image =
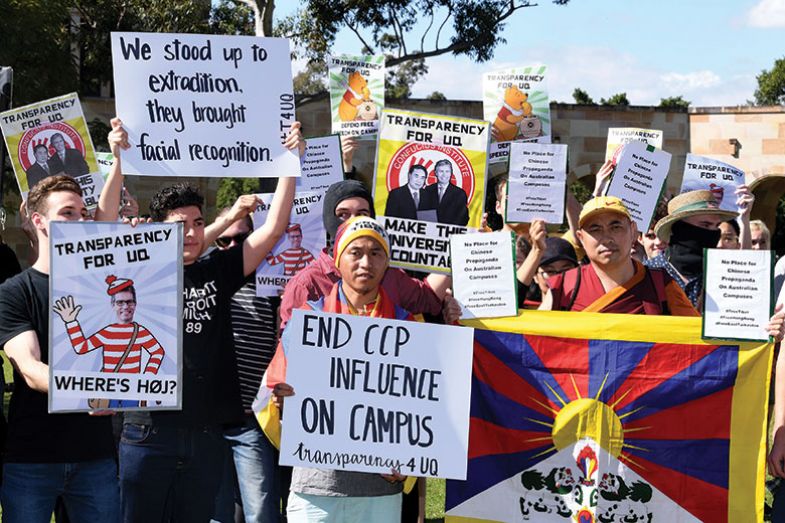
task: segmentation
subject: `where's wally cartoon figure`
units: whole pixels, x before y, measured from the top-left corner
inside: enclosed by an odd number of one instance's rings
[[[74,304],[73,296],[68,296],[55,301],[53,309],[63,321],[74,351],[80,356],[99,348],[103,349],[103,359],[102,372],[117,373],[141,373],[143,359],[142,348],[149,356],[144,367],[144,373],[157,374],[165,351],[152,333],[145,327],[133,321],[137,305],[135,288],[132,280],[109,275],[106,279],[108,286],[107,293],[110,297],[112,306],[117,318],[117,323],[110,324],[88,337],[85,337],[77,317],[83,306]],[[90,399],[88,403],[91,409],[146,406],[146,401]]]

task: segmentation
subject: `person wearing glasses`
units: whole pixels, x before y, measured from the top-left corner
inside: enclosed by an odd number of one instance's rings
[[[586,202],[580,214],[576,237],[581,243],[589,260],[588,264],[582,265],[552,277],[548,280],[549,288],[539,309],[544,310],[579,311],[611,313],[698,316],[698,312],[693,307],[679,285],[664,271],[646,268],[631,256],[631,247],[637,239],[637,229],[628,210],[620,199],[612,196],[600,196]]]
[[[243,422],[224,427],[223,438],[228,450],[220,489],[216,499],[213,521],[234,521],[235,498],[241,500],[244,519],[249,522],[264,521],[278,521],[280,513],[280,489],[277,470],[278,453],[261,430],[253,415],[251,407],[263,375],[275,351],[277,338],[277,310],[281,299],[256,296],[255,278],[253,273],[246,278],[245,284],[231,298],[230,310],[235,353],[242,405],[245,415]],[[225,251],[242,244],[253,231],[253,223],[249,214],[242,215],[242,211],[250,201],[250,195],[240,197],[232,208],[225,208],[219,212],[216,223],[232,223],[214,239],[218,250]],[[212,224],[206,232],[206,236],[217,234]]]
[[[53,309],[63,321],[74,351],[80,356],[101,348],[103,355],[101,371],[111,373],[157,374],[166,351],[148,328],[134,321],[137,303],[136,291],[132,280],[109,275],[105,280],[108,286],[107,293],[111,299],[111,304],[118,322],[106,326],[90,336],[86,337],[77,318],[82,306],[75,303],[73,296],[67,296],[56,300]],[[110,400],[108,408],[136,407],[141,405],[135,400]],[[143,351],[149,356],[143,359]],[[144,370],[142,364],[145,359]]]
[[[311,252],[301,247],[303,236],[301,224],[289,224],[286,231],[291,246],[277,255],[269,255],[266,260],[270,266],[284,263],[284,276],[293,276],[308,265],[315,260]]]

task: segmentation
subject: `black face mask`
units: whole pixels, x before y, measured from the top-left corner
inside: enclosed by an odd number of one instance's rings
[[[683,221],[676,221],[672,227],[668,250],[670,263],[683,275],[688,278],[692,278],[703,273],[703,248],[715,248],[720,240],[721,233],[719,229],[712,230],[692,225]]]

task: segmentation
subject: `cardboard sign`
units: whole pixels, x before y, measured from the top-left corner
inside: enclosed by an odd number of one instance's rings
[[[505,142],[516,141],[532,141],[542,143],[551,143],[551,133],[550,104],[547,91],[546,74],[547,66],[537,65],[486,73],[483,77],[483,118],[494,126],[498,135],[498,141],[494,140],[489,148],[489,163],[505,162],[509,154],[509,148]]]
[[[634,142],[639,142],[653,146],[658,149],[662,149],[663,139],[663,132],[660,130],[656,130],[637,128],[609,128],[605,156],[605,161],[612,159],[617,159],[618,155],[621,151],[621,146]]]
[[[183,291],[182,224],[141,224],[134,228],[126,224],[95,222],[52,222],[50,243],[51,257],[49,337],[49,412],[69,412],[99,409],[128,410],[177,410],[181,409]]]
[[[453,293],[462,310],[461,319],[514,316],[518,313],[514,234],[500,231],[491,233],[477,233],[454,235],[450,237],[452,267]]]
[[[123,169],[126,174],[165,176],[224,177],[263,177],[300,176],[298,152],[287,150],[282,144],[295,117],[289,43],[287,39],[241,36],[116,32],[111,35],[117,114],[121,116],[132,147],[123,153]]]
[[[73,93],[0,113],[0,124],[22,198],[26,199],[30,188],[46,177],[61,174],[74,178],[82,188],[85,205],[88,209],[96,208],[104,180],[100,175],[92,142],[77,94]]]
[[[745,173],[741,170],[723,162],[710,158],[688,153],[686,159],[680,193],[696,190],[710,190],[714,195],[720,209],[738,212],[739,208],[736,204],[737,197],[735,193],[737,188],[745,183]]]
[[[379,117],[384,106],[385,68],[385,55],[352,56],[345,55],[327,57],[332,124],[332,132],[345,135],[365,137],[377,133],[379,124]]]
[[[328,136],[308,139],[305,153],[301,160],[301,177],[296,180],[296,192],[302,192],[316,191],[324,193],[329,186],[344,179],[344,176],[340,138],[337,134]]]
[[[280,457],[283,465],[366,472],[389,473],[394,468],[404,475],[465,479],[468,439],[473,329],[413,322],[295,310],[285,332],[283,341],[287,359],[287,381],[295,389],[295,395],[286,398]]]
[[[537,218],[549,223],[561,224],[563,222],[566,191],[567,144],[512,143],[510,150],[510,164],[507,188],[507,201],[505,222],[510,223],[530,223]]]
[[[293,201],[289,224],[284,235],[276,244],[266,259],[256,268],[256,296],[280,296],[287,282],[301,270],[317,259],[325,244],[326,234],[324,229],[322,212],[324,192],[297,192]],[[273,194],[259,194],[263,202],[253,214],[254,229],[263,226],[272,207]]]
[[[768,341],[767,327],[772,311],[772,294],[773,266],[772,251],[766,250],[759,251],[746,249],[705,249],[704,254],[704,286],[705,292],[703,322],[703,338],[710,338],[759,341]]]
[[[489,123],[479,120],[386,109],[382,114],[377,150],[373,193],[376,213],[384,223],[391,240],[391,265],[399,267],[434,272],[449,272],[448,236],[454,233],[462,233],[480,226],[484,204]]]
[[[619,197],[624,203],[636,224],[639,231],[647,231],[659,200],[668,172],[671,159],[671,154],[640,142],[631,142],[624,147],[618,159],[617,165],[607,190],[607,195]]]

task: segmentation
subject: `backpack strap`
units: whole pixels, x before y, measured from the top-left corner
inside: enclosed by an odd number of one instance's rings
[[[124,353],[118,361],[113,371],[111,371],[115,373],[119,372],[122,366],[125,362],[129,355],[136,341],[138,334],[139,329],[139,325],[135,322],[133,322],[133,330],[132,335],[126,348]]]

